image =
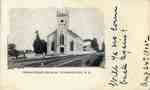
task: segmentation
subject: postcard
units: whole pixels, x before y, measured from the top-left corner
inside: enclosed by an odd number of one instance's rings
[[[0,89],[3,90],[71,90],[150,90],[150,19],[150,1],[148,0],[112,0],[41,0],[1,0],[0,23],[1,23],[0,28],[0,48]]]

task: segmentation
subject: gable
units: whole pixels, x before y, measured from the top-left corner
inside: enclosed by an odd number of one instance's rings
[[[71,36],[75,38],[80,38],[78,39],[82,40],[81,37],[72,31],[68,29],[67,30],[67,31]]]
[[[82,38],[71,30],[67,29],[67,34],[68,32],[70,36],[74,38],[78,38],[78,39],[82,40]],[[57,34],[57,30],[54,31],[47,36],[47,38],[54,36]]]
[[[54,35],[56,35],[56,30],[54,31],[47,36],[47,38],[52,37]]]

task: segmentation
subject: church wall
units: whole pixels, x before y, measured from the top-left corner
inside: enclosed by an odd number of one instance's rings
[[[82,52],[83,51],[82,47],[83,49],[82,44],[82,40],[78,37],[74,37],[67,33],[67,37],[68,35],[67,40],[67,54],[77,54]],[[74,43],[74,50],[72,52],[70,49],[70,42],[73,41]]]
[[[68,33],[68,32],[65,32],[64,35],[65,36],[64,39],[64,47],[63,45],[64,49],[64,54],[79,54],[83,52],[83,41],[78,37],[71,36],[73,35]],[[55,47],[55,51],[54,51],[51,50],[52,42],[52,41],[56,41],[54,42],[58,41],[56,39],[56,33],[55,33],[51,34],[51,35],[47,37],[48,54],[52,54],[59,53],[61,52],[59,51],[61,46],[60,45],[56,47]],[[74,42],[74,46],[73,44],[74,48],[72,52],[70,49],[70,42],[73,41]],[[57,42],[60,43],[60,41]],[[57,50],[58,48],[58,51],[56,51]]]
[[[47,48],[47,50],[48,48],[47,53],[50,54],[55,52],[51,50],[51,45],[52,47],[51,43],[52,45],[52,41],[56,41],[56,34],[53,34],[47,37],[47,45],[48,43]]]

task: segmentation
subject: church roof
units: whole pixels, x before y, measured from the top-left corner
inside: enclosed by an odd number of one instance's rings
[[[93,40],[89,39],[85,39],[84,42],[91,42]]]
[[[48,37],[56,33],[56,30],[51,33],[47,35],[49,36],[46,37]]]
[[[71,30],[67,29],[68,33],[77,38],[77,37],[81,39],[82,38]]]
[[[71,30],[67,29],[67,32],[71,35],[76,38],[80,38],[82,40],[80,36],[75,33]],[[48,36],[46,37],[48,37],[56,33],[57,30],[53,31],[52,33],[48,34]]]

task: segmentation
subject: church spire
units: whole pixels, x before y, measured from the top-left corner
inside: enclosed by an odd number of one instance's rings
[[[60,17],[65,16],[69,16],[69,13],[67,9],[65,8],[57,8],[57,15],[55,16]]]

